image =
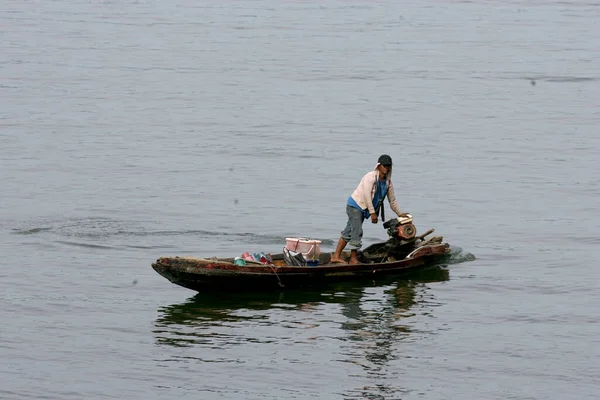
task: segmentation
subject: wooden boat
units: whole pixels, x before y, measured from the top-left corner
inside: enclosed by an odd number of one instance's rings
[[[415,236],[415,230],[409,231],[410,238],[399,237],[397,232],[407,228],[388,224],[388,233],[392,236],[388,241],[374,244],[358,252],[359,264],[337,263],[330,263],[331,253],[321,253],[318,257],[318,266],[304,266],[289,265],[283,253],[271,255],[272,264],[263,264],[259,262],[248,262],[244,265],[238,265],[233,257],[228,258],[166,257],[160,257],[151,265],[155,271],[173,283],[198,292],[213,291],[234,291],[275,290],[322,285],[343,280],[373,278],[382,275],[404,275],[443,263],[450,251],[449,243],[443,243],[442,236],[426,237],[435,231],[432,229],[419,236]],[[347,261],[351,253],[345,252],[343,256]]]

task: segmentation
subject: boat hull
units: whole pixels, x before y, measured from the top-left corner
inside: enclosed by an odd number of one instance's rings
[[[329,264],[300,267],[296,266],[251,264],[242,266],[233,263],[233,259],[205,259],[190,257],[161,257],[152,264],[153,269],[158,273],[173,283],[191,290],[199,292],[214,291],[232,291],[279,290],[324,285],[345,280],[372,279],[382,275],[406,275],[441,263],[449,252],[449,245],[445,243],[420,247],[407,258],[396,261],[376,263],[376,262],[356,264]]]

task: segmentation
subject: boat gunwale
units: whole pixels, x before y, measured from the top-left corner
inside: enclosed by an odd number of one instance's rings
[[[288,276],[299,275],[344,273],[357,274],[369,272],[401,270],[413,268],[416,261],[448,254],[450,244],[444,243],[423,246],[422,249],[432,249],[425,254],[414,257],[388,262],[351,264],[345,263],[329,263],[316,266],[285,266],[258,264],[241,266],[225,260],[230,258],[205,259],[192,257],[160,257],[152,266],[155,270],[164,269],[173,272],[184,272],[189,274],[208,275],[255,276],[281,274]]]

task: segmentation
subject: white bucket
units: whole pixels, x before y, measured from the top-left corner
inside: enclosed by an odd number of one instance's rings
[[[321,252],[320,248],[321,240],[316,240],[304,238],[286,238],[286,249],[291,251],[298,252],[302,253],[306,259],[314,259],[318,258]]]

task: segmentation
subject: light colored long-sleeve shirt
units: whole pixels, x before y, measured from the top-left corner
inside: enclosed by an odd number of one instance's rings
[[[373,200],[377,186],[377,179],[379,179],[379,173],[377,169],[373,170],[364,175],[359,184],[351,196],[354,200],[363,210],[368,209],[370,214],[375,213],[375,208],[373,204]],[[386,177],[387,189],[387,197],[391,208],[398,216],[403,213],[398,206],[393,185],[391,181],[391,173]]]

